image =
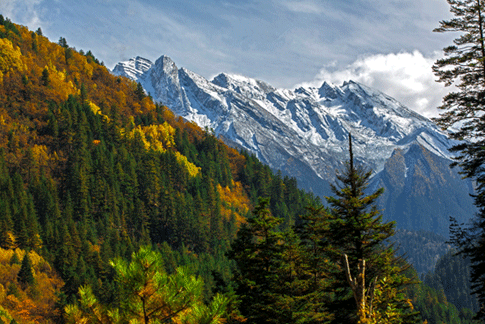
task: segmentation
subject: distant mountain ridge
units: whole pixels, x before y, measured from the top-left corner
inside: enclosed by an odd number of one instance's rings
[[[322,196],[330,195],[329,184],[335,182],[335,174],[348,159],[347,144],[348,132],[352,133],[354,140],[354,153],[356,160],[374,171],[371,188],[383,187],[387,190],[380,202],[386,217],[397,221],[398,227],[413,230],[428,230],[447,236],[449,215],[465,222],[475,211],[470,194],[473,190],[471,182],[462,180],[456,170],[450,170],[448,166],[452,157],[448,149],[455,144],[431,121],[404,106],[392,98],[378,91],[352,81],[346,82],[341,86],[332,85],[324,82],[320,88],[303,87],[293,90],[275,88],[265,82],[242,76],[222,73],[210,81],[184,68],[179,69],[169,57],[161,56],[155,63],[140,57],[116,64],[113,74],[128,77],[141,83],[156,101],[160,101],[182,117],[195,122],[200,126],[213,129],[216,135],[223,137],[228,144],[246,149],[254,153],[272,168],[281,170],[284,174],[296,177],[302,187]]]

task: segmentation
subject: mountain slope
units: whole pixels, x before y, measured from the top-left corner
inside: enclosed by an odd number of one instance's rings
[[[204,127],[211,128],[230,145],[243,148],[255,153],[258,158],[274,169],[280,169],[284,174],[296,177],[303,188],[308,189],[321,196],[330,195],[329,185],[335,182],[335,171],[341,169],[347,158],[347,134],[352,132],[354,139],[354,154],[357,161],[376,172],[370,187],[384,186],[388,191],[380,203],[388,219],[398,220],[398,227],[415,230],[426,229],[448,236],[448,216],[452,215],[463,221],[472,215],[474,208],[468,195],[472,189],[471,184],[461,180],[456,170],[449,171],[448,165],[452,156],[447,150],[455,144],[429,120],[410,110],[385,94],[352,81],[336,86],[325,83],[319,88],[277,89],[264,82],[246,77],[221,73],[210,81],[184,68],[179,69],[169,57],[162,56],[154,63],[140,57],[119,64],[113,69],[113,74],[126,76],[141,83],[154,98],[171,108],[175,113]]]
[[[113,302],[118,295],[109,259],[127,258],[142,245],[154,246],[163,252],[167,269],[175,270],[180,264],[189,266],[204,278],[208,295],[215,286],[214,271],[223,280],[229,280],[233,266],[225,254],[239,227],[257,203],[257,197],[268,194],[272,196],[271,212],[290,223],[305,211],[305,206],[319,204],[319,198],[298,188],[295,180],[271,172],[270,168],[246,153],[241,154],[198,126],[174,115],[168,108],[155,103],[129,79],[114,76],[90,53],[78,52],[62,41],[62,46],[51,42],[38,31],[33,32],[0,17],[0,256],[17,248],[34,251],[47,261],[34,275],[36,285],[30,280],[17,287],[19,266],[7,267],[0,265],[0,275],[8,285],[0,279],[0,322],[7,320],[2,307],[19,323],[30,323],[25,316],[62,315],[65,305],[76,298],[79,286],[90,285],[103,302]],[[37,322],[52,323],[60,321],[38,318]]]

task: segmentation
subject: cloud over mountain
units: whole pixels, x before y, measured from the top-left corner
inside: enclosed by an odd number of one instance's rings
[[[432,72],[432,65],[439,57],[439,53],[435,53],[433,56],[427,57],[416,50],[411,53],[407,52],[403,52],[396,54],[386,54],[368,55],[362,56],[352,63],[341,69],[331,64],[321,69],[313,81],[302,85],[309,85],[318,86],[324,81],[340,84],[348,80],[353,80],[377,89],[395,98],[411,109],[427,117],[436,117],[439,113],[437,107],[440,107],[443,96],[449,92],[453,88],[447,88],[442,84],[435,81],[437,79]]]

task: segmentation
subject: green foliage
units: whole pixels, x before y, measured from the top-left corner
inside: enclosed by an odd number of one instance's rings
[[[336,177],[340,182],[340,188],[333,185],[331,187],[335,197],[326,197],[331,209],[330,211],[335,221],[332,225],[331,230],[336,239],[336,244],[341,248],[342,252],[348,254],[350,258],[351,266],[356,264],[357,260],[365,259],[367,263],[371,263],[373,267],[380,268],[378,264],[374,264],[371,260],[380,258],[375,251],[379,249],[382,242],[394,234],[394,222],[382,223],[382,215],[375,206],[375,201],[383,192],[382,188],[369,195],[365,195],[365,191],[372,173],[359,167],[354,167],[353,161],[352,148],[350,144],[350,161],[346,166],[345,171]],[[349,136],[349,141],[351,144],[351,139]]]
[[[239,271],[235,278],[238,286],[236,291],[241,299],[240,311],[251,322],[265,323],[276,322],[288,317],[284,309],[278,309],[277,302],[282,296],[278,294],[278,279],[281,260],[281,247],[280,242],[282,238],[281,234],[276,232],[276,228],[283,221],[269,213],[269,199],[260,199],[259,203],[255,209],[253,215],[241,228],[236,239],[232,245],[230,257],[235,260]]]
[[[450,245],[446,242],[446,238],[440,235],[427,231],[413,231],[400,229],[396,229],[395,234],[388,241],[396,246],[396,252],[404,257],[414,268],[420,275],[425,274],[433,270],[439,258],[445,254],[450,249]]]
[[[20,35],[20,33],[16,25],[14,23],[13,24],[9,18],[4,18],[3,15],[0,15],[0,25],[2,25],[5,27],[6,31],[6,33],[5,34],[1,32],[0,33],[0,37],[4,38],[2,37],[10,38],[12,37],[10,33],[10,32],[16,34],[16,35]]]
[[[9,265],[18,264],[22,264],[16,252],[14,252],[13,256],[11,258],[9,263],[11,264]]]
[[[471,294],[470,271],[470,260],[459,255],[455,255],[456,251],[451,250],[439,259],[434,270],[426,275],[424,279],[425,284],[439,291],[443,291],[448,301],[454,305],[460,311],[466,308],[476,313],[479,309],[478,301],[475,296]]]
[[[383,192],[381,188],[368,195],[365,191],[372,172],[366,172],[360,167],[354,167],[351,138],[349,134],[349,148],[350,158],[344,172],[336,177],[340,182],[340,186],[331,186],[336,197],[326,197],[330,207],[330,224],[327,236],[332,247],[329,251],[329,256],[333,262],[338,263],[344,254],[348,256],[350,274],[355,278],[366,276],[362,282],[365,286],[352,288],[354,296],[357,302],[358,290],[364,291],[373,289],[367,287],[367,283],[385,280],[392,283],[394,291],[388,295],[387,303],[397,306],[394,323],[402,321],[412,323],[416,322],[416,317],[412,310],[412,306],[405,302],[405,297],[403,293],[404,286],[409,283],[401,273],[409,266],[396,256],[392,246],[384,244],[386,240],[394,234],[394,222],[383,223],[381,213],[376,209],[375,202]],[[336,291],[335,298],[330,308],[336,315],[335,322],[357,322],[358,306],[352,298],[351,290],[343,271],[338,274],[333,287]],[[376,314],[382,314],[387,310],[381,309],[376,304],[375,309]],[[365,272],[361,261],[365,259]],[[372,297],[364,303],[371,304]],[[368,315],[371,319],[374,316],[371,311]],[[361,320],[365,315],[359,313]],[[387,287],[383,283],[380,287]]]
[[[11,315],[1,306],[0,307],[0,323],[6,324],[4,323],[10,323],[13,319]],[[0,15],[0,21],[2,17]]]
[[[65,38],[64,37],[60,37],[58,43],[61,47],[66,48],[68,48],[67,42]]]
[[[19,282],[25,285],[32,285],[35,283],[35,279],[33,275],[32,265],[29,254],[30,253],[26,252],[21,264],[21,268],[20,269],[17,277]]]
[[[483,94],[485,83],[485,50],[483,34],[483,25],[484,5],[481,0],[447,0],[450,5],[450,10],[455,18],[440,22],[440,27],[436,28],[435,32],[458,32],[462,34],[454,40],[454,45],[444,48],[445,58],[437,60],[433,66],[433,70],[441,82],[448,86],[456,82],[458,91],[449,94],[443,98],[443,104],[440,108],[446,111],[437,120],[439,124],[445,127],[449,127],[460,121],[466,121],[458,131],[451,134],[454,139],[483,137],[482,123],[479,112],[484,110]],[[458,150],[463,151],[464,155],[471,157],[469,149],[477,149],[478,143],[468,143]]]
[[[115,279],[119,286],[119,307],[114,308],[103,305],[97,300],[89,286],[81,287],[79,291],[80,299],[80,306],[74,305],[68,305],[65,309],[68,323],[78,323],[82,321],[108,323],[164,323],[171,322],[211,324],[222,323],[222,319],[228,300],[220,295],[216,295],[208,306],[203,303],[203,281],[190,274],[183,268],[177,268],[176,272],[170,275],[166,273],[161,262],[163,256],[147,247],[142,247],[138,252],[133,253],[130,263],[119,258],[110,262],[116,274]]]
[[[48,86],[49,84],[49,72],[47,68],[44,68],[44,70],[42,72],[41,80],[44,86]]]
[[[237,286],[236,293],[240,298],[240,310],[242,315],[246,317],[249,322],[262,323],[327,323],[331,315],[326,310],[325,302],[329,299],[328,292],[324,290],[328,285],[327,267],[333,267],[322,259],[316,270],[312,268],[314,259],[308,255],[307,247],[302,244],[300,237],[290,230],[280,233],[277,229],[282,220],[270,214],[268,199],[262,199],[247,222],[239,231],[238,237],[232,245],[230,256],[235,260],[238,270],[235,279]]]
[[[430,324],[439,324],[443,323],[458,324],[472,324],[479,323],[473,320],[474,313],[467,309],[458,310],[455,305],[449,303],[442,289],[436,289],[430,286],[426,282],[422,282],[417,285],[411,285],[406,288],[406,294],[410,299],[416,310],[420,312],[420,316],[423,321],[425,320]],[[417,274],[413,268],[407,271],[407,277],[417,279]]]
[[[20,292],[18,287],[16,283],[15,282],[11,282],[7,287],[7,295],[12,295],[16,297],[18,297],[20,296]]]
[[[360,315],[377,323],[385,319],[387,323],[416,323],[418,319],[404,293],[404,286],[411,283],[402,273],[407,267],[406,263],[394,255],[393,249],[383,243],[393,234],[394,223],[382,223],[382,215],[372,206],[382,190],[366,196],[364,192],[371,173],[354,168],[351,146],[350,148],[350,162],[345,173],[339,176],[342,188],[333,187],[335,194],[338,198],[326,198],[332,208],[327,210],[320,206],[309,208],[307,213],[302,216],[296,231],[290,230],[283,232],[277,231],[281,220],[271,215],[268,209],[269,201],[262,199],[255,210],[254,215],[239,231],[237,240],[232,244],[231,257],[235,260],[238,270],[235,280],[238,285],[237,293],[241,298],[240,311],[250,322],[265,323],[306,323],[323,322],[348,323],[357,322]],[[365,273],[368,282],[377,281],[375,306],[358,313],[357,306],[352,298],[352,292],[341,268],[341,259],[344,254],[350,256],[351,271],[355,270],[362,259],[368,264]],[[368,300],[372,303],[372,294]]]
[[[146,97],[145,92],[141,83],[137,82],[136,85],[136,87],[135,94],[138,100],[142,100]]]
[[[300,314],[310,323],[315,320],[320,321],[327,321],[333,316],[329,312],[329,306],[331,302],[335,283],[336,275],[340,270],[337,264],[332,262],[330,258],[331,254],[335,250],[329,239],[329,228],[332,223],[327,210],[322,207],[307,207],[307,213],[301,216],[302,223],[295,229],[299,239],[299,249],[296,254],[295,261],[299,261],[295,264],[296,275],[298,276],[299,299],[304,301],[303,314]]]
[[[450,137],[460,140],[466,139],[452,149],[460,153],[454,164],[460,166],[465,177],[471,178],[477,185],[474,197],[475,203],[479,210],[471,227],[464,229],[456,221],[452,221],[451,229],[452,241],[463,254],[470,257],[471,263],[471,278],[473,292],[478,296],[479,302],[482,306],[479,316],[485,318],[483,307],[485,303],[485,259],[483,251],[485,242],[485,174],[484,170],[485,156],[482,151],[485,144],[485,132],[483,116],[485,109],[485,56],[484,23],[485,6],[482,0],[447,0],[454,18],[440,22],[440,27],[434,30],[438,32],[459,32],[460,36],[455,39],[452,45],[444,48],[445,58],[436,61],[433,69],[439,80],[447,85],[456,84],[457,90],[443,97],[443,104],[440,108],[445,110],[437,120],[440,125],[445,128],[455,127]]]

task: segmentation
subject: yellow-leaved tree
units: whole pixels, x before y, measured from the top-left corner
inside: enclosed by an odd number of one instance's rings
[[[12,319],[19,323],[31,324],[40,323],[57,323],[60,319],[60,313],[55,306],[59,301],[60,290],[64,283],[57,275],[48,262],[34,251],[27,252],[21,249],[4,249],[0,248],[0,320],[6,323],[10,323]],[[26,261],[28,261],[28,267],[25,269]]]

